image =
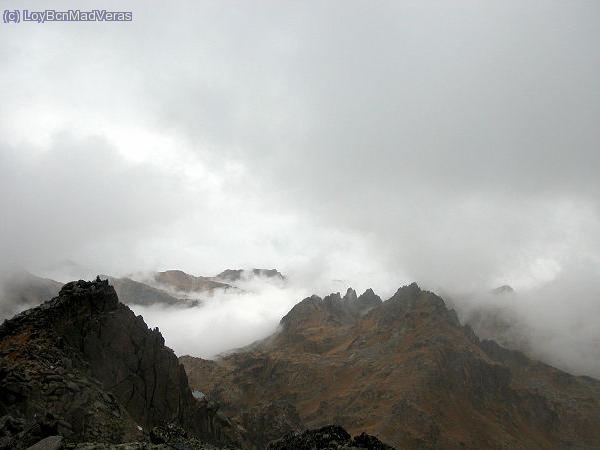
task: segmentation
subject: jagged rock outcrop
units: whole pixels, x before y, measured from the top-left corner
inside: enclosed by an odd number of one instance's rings
[[[394,450],[393,447],[383,443],[376,437],[363,433],[352,438],[348,432],[342,427],[333,425],[324,427],[318,429],[288,434],[278,440],[270,443],[267,448],[269,450],[311,450],[316,449],[339,450],[370,449],[371,450]]]
[[[382,302],[381,298],[375,294],[371,288],[367,289],[364,293],[357,297],[356,292],[353,288],[348,288],[347,292],[343,298],[343,302],[351,309],[358,314],[363,315],[367,313],[372,309],[380,305]]]
[[[343,298],[337,293],[321,299],[315,296],[302,300],[282,319],[280,331],[259,343],[214,361],[195,364],[191,357],[181,360],[191,375],[192,385],[223,405],[224,412],[240,422],[239,411],[249,411],[260,402],[285,401],[294,407],[304,427],[317,428],[336,422],[353,434],[367,432],[401,449],[463,449],[600,448],[600,382],[587,377],[576,377],[530,359],[519,353],[509,351],[490,341],[481,342],[470,327],[462,325],[453,310],[448,309],[441,298],[412,284],[401,288],[387,301],[379,303],[369,291],[366,296],[373,307],[365,314],[357,313],[351,306],[355,300],[351,291]]]
[[[236,430],[213,403],[195,401],[189,388],[185,371],[172,351],[164,345],[164,340],[158,329],[150,330],[141,318],[119,301],[113,287],[99,279],[94,282],[79,281],[66,284],[55,298],[4,322],[0,327],[0,448],[23,448],[46,436],[61,435],[69,442],[98,442],[119,443],[145,440],[143,431],[172,422],[185,429],[190,436],[215,443],[236,441]]]
[[[316,295],[306,298],[292,308],[288,314],[282,318],[281,324],[290,334],[297,327],[304,331],[309,328],[327,323],[352,324],[360,317],[381,303],[381,299],[373,293],[372,289],[368,289],[358,297],[353,289],[349,288],[343,298],[339,292],[328,295],[322,299]]]
[[[228,283],[240,281],[240,280],[255,277],[259,277],[283,281],[285,280],[285,276],[275,269],[259,269],[255,268],[250,270],[240,269],[227,269],[217,275],[214,277]]]

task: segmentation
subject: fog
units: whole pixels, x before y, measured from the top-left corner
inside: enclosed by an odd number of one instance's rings
[[[135,305],[131,306],[135,313],[141,315],[149,326],[158,326],[168,345],[180,356],[185,354],[207,358],[213,358],[228,351],[246,346],[257,340],[267,337],[276,330],[280,320],[298,301],[306,296],[308,291],[288,286],[279,285],[263,281],[240,283],[241,291],[218,291],[203,302],[201,306],[185,308],[157,306],[147,307]]]
[[[465,294],[458,296],[447,295],[447,303],[456,309],[462,322],[471,324],[481,338],[493,339],[510,348],[524,351],[528,355],[559,368],[580,375],[587,375],[600,378],[600,335],[595,317],[600,314],[600,290],[596,278],[596,268],[583,268],[582,272],[574,273],[563,271],[553,280],[539,287],[507,294],[494,294],[487,292]]]
[[[161,327],[173,347],[192,352],[187,342],[198,341],[198,354],[210,354],[263,336],[292,303],[306,294],[372,287],[384,298],[410,280],[452,298],[464,318],[478,305],[486,308],[489,289],[509,283],[518,294],[508,302],[512,316],[545,359],[591,374],[600,334],[597,324],[600,284],[600,54],[599,3],[553,0],[465,2],[424,1],[243,2],[181,1],[174,5],[156,1],[103,0],[93,7],[133,11],[132,23],[91,23],[3,24],[0,28],[0,271],[18,267],[62,281],[102,273],[118,276],[134,272],[177,268],[193,274],[213,275],[228,267],[274,267],[289,275],[297,291],[268,291],[246,302],[241,298],[222,299],[189,315],[143,311],[149,322]],[[230,316],[238,334],[212,348],[204,343],[220,329],[200,330],[201,326],[226,322]],[[38,2],[23,0],[19,8],[39,9]],[[72,2],[56,1],[52,8],[72,8]],[[194,333],[188,340],[178,330]]]

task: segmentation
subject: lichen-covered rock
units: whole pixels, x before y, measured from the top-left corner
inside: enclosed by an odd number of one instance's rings
[[[261,402],[252,408],[239,412],[241,423],[245,431],[243,439],[258,448],[263,448],[270,442],[279,438],[287,433],[300,431],[305,428],[295,408],[291,403],[284,400],[275,401]]]
[[[60,450],[63,444],[63,440],[62,436],[50,436],[43,439],[27,449],[28,450]]]

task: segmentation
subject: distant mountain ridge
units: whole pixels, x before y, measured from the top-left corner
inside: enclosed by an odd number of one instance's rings
[[[227,269],[215,276],[215,278],[228,282],[234,282],[255,277],[268,278],[284,281],[287,278],[276,269],[262,269],[254,268],[252,269]]]
[[[57,295],[63,284],[54,280],[40,277],[23,270],[20,270],[7,273],[0,277],[0,318],[9,318],[18,312],[36,305]]]
[[[190,301],[186,299],[180,299],[173,296],[165,291],[134,280],[126,277],[118,278],[104,275],[100,275],[100,279],[107,279],[114,288],[118,295],[120,301],[129,305],[154,306],[158,305],[169,306],[198,306],[199,301]]]
[[[215,277],[201,276],[195,276],[179,270],[171,270],[151,273],[150,277],[142,276],[115,277],[110,275],[101,275],[101,279],[108,279],[110,284],[114,286],[121,301],[127,305],[148,306],[165,306],[188,307],[198,306],[208,297],[219,291],[238,290],[234,283],[241,280],[255,277],[285,281],[285,276],[275,269],[227,269]],[[0,278],[0,318],[9,318],[18,312],[37,305],[57,295],[63,283],[37,276],[25,271],[14,271]]]
[[[154,281],[158,283],[169,287],[177,291],[188,293],[212,292],[216,289],[226,289],[231,287],[230,285],[212,280],[210,277],[196,276],[188,274],[180,270],[169,270],[162,272],[156,272],[153,276]]]

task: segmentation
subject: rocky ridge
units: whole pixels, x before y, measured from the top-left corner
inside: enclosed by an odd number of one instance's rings
[[[79,281],[65,284],[57,297],[4,322],[0,327],[0,448],[24,448],[47,436],[62,435],[67,443],[98,442],[114,444],[148,440],[148,434],[153,428],[173,424],[185,430],[189,437],[208,443],[223,444],[238,442],[237,430],[212,402],[195,400],[189,388],[185,371],[172,351],[164,345],[164,340],[158,329],[150,330],[141,318],[119,301],[113,287],[99,279],[94,282]]]
[[[197,300],[193,300],[176,298],[165,291],[134,280],[126,277],[117,278],[104,275],[100,275],[101,279],[107,279],[114,288],[121,302],[129,305],[152,306],[171,306],[190,307],[197,306],[201,303]]]
[[[320,298],[315,296],[304,299],[282,319],[280,331],[259,343],[212,362],[186,356],[180,359],[190,375],[190,385],[222,404],[224,411],[240,424],[253,422],[247,417],[257,405],[275,401],[283,405],[291,427],[316,428],[336,422],[352,433],[368,432],[398,448],[415,449],[509,448],[514,449],[548,448],[583,449],[600,448],[600,382],[587,377],[576,377],[502,347],[491,341],[481,341],[470,327],[461,325],[454,311],[439,297],[412,284],[401,288],[388,300],[380,302],[369,291],[359,297],[352,291]],[[370,306],[366,309],[353,307],[361,297]],[[255,440],[258,449],[266,443]],[[298,416],[300,424],[291,419]]]
[[[191,275],[179,270],[170,270],[156,273],[153,275],[154,282],[167,287],[177,292],[190,293],[198,293],[200,292],[209,293],[217,289],[227,289],[232,287],[229,284],[213,280],[208,277],[197,276]]]
[[[191,307],[199,306],[218,290],[234,290],[241,292],[233,283],[257,277],[267,280],[285,281],[285,276],[275,269],[228,269],[213,277],[191,275],[180,270],[169,270],[148,275],[139,273],[128,277],[115,277],[108,275],[100,275],[101,279],[107,279],[115,289],[121,302],[128,305],[139,306]],[[8,318],[25,309],[35,306],[55,296],[64,284],[52,280],[39,277],[24,271],[16,271],[0,276],[0,319]]]
[[[275,269],[262,269],[254,268],[249,270],[243,269],[227,269],[215,276],[215,278],[228,283],[235,282],[245,279],[256,277],[267,278],[283,281],[285,280],[285,276]]]

